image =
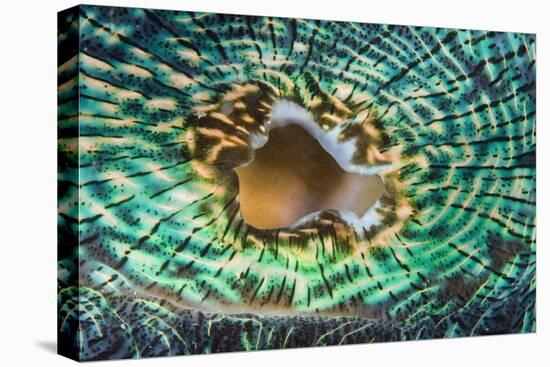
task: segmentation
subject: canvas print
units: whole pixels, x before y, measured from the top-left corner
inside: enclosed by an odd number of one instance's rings
[[[85,5],[58,13],[58,353],[82,361],[290,348],[535,332],[535,296],[536,46],[534,34],[175,11]]]

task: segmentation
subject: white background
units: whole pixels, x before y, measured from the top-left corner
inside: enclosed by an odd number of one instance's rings
[[[9,0],[3,2],[0,18],[0,228],[0,366],[66,366],[74,363],[55,354],[56,338],[56,12],[73,5],[75,1],[37,1]],[[550,184],[544,158],[550,155],[548,144],[550,80],[549,67],[550,11],[543,0],[487,1],[478,0],[438,1],[357,0],[353,1],[260,0],[126,1],[88,1],[92,4],[116,5],[277,16],[481,29],[537,33],[537,118],[537,152],[539,164],[537,180],[538,227],[537,239],[538,263],[537,334],[460,339],[395,343],[248,353],[239,353],[115,362],[101,362],[106,366],[174,366],[183,364],[193,366],[282,366],[314,365],[329,366],[349,364],[394,366],[399,365],[418,366],[532,366],[549,365],[550,353],[549,249],[546,216],[541,214],[548,210],[548,194],[540,189]]]

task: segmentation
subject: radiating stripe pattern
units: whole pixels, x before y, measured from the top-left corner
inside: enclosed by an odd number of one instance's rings
[[[58,84],[59,138],[59,333],[72,342],[67,348],[81,360],[125,358],[437,338],[535,331],[535,91],[536,61],[535,35],[527,34],[108,7],[80,6],[60,20]],[[355,162],[363,167],[388,165],[382,175],[389,194],[375,211],[379,224],[358,230],[330,210],[303,227],[258,231],[244,221],[239,209],[238,186],[232,168],[249,158],[252,139],[266,133],[263,128],[275,101],[287,99],[304,107],[327,133],[337,130],[356,142]]]

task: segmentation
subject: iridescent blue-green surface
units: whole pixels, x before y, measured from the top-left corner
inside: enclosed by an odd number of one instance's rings
[[[122,8],[81,6],[59,14],[59,329],[61,353],[83,360],[141,357],[527,332],[535,331],[535,35],[526,34]],[[356,139],[356,164],[365,167],[389,164],[382,174],[389,194],[377,208],[378,224],[359,230],[330,210],[303,227],[260,230],[247,224],[241,216],[234,168],[251,157],[251,138],[263,135],[272,104],[286,98],[306,108],[325,131],[343,131],[341,140]]]

